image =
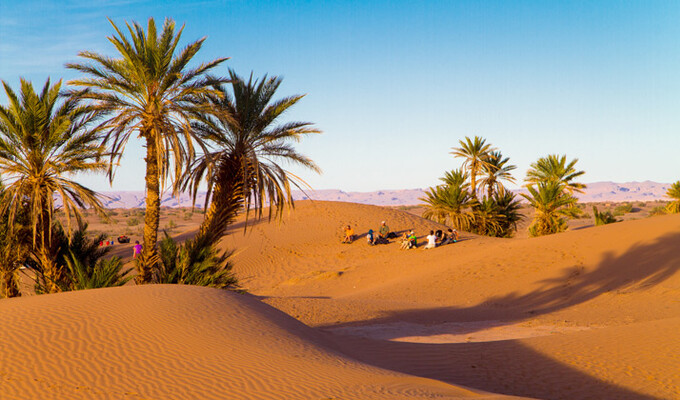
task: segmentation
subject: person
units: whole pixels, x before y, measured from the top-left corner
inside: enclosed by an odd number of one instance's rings
[[[404,232],[401,238],[401,244],[400,249],[408,249],[409,245],[410,242],[408,233],[406,232]]]
[[[390,228],[386,225],[386,221],[382,221],[378,233],[378,239],[380,239],[376,242],[385,243],[389,243],[388,239],[390,232]]]
[[[411,230],[408,238],[409,239],[408,246],[409,249],[413,248],[417,248],[417,237],[414,231],[415,230]]]
[[[137,257],[140,253],[141,254],[142,249],[142,245],[138,242],[140,241],[135,241],[135,245],[133,247],[133,259]]]
[[[443,238],[441,242],[442,245],[447,244],[455,243],[457,240],[457,231],[449,228],[447,232],[448,233],[445,233]]]
[[[453,239],[453,243],[456,243],[459,239],[458,231],[455,229],[452,230],[452,232],[450,228],[449,230]]]
[[[354,239],[354,232],[350,225],[347,225],[345,229],[344,230],[344,235],[345,235],[343,240],[342,243],[352,243]]]
[[[435,235],[437,238],[437,240],[441,242],[443,236],[443,232],[440,228],[440,230],[435,231]]]
[[[369,229],[369,230],[366,236],[367,240],[368,245],[372,245],[376,244],[376,239],[375,241],[374,233],[372,229]]]
[[[437,236],[436,236],[434,231],[432,229],[427,237],[428,242],[424,248],[425,249],[432,249],[436,247],[436,244]]]

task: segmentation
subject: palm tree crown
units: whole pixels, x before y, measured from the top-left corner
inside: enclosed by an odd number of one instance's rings
[[[671,213],[680,213],[680,180],[671,185],[671,187],[667,190],[666,195],[672,199],[674,199],[666,206],[666,210]]]
[[[532,163],[526,177],[527,186],[541,182],[552,181],[557,182],[561,185],[571,194],[574,192],[583,193],[583,189],[587,188],[585,184],[574,182],[573,180],[585,174],[585,171],[577,171],[575,168],[578,159],[574,159],[567,164],[566,155],[559,156],[557,155],[549,155],[546,157],[541,157],[537,162]]]
[[[301,179],[282,168],[281,162],[296,164],[320,172],[312,160],[297,152],[290,142],[298,142],[306,134],[321,133],[308,122],[294,122],[278,123],[279,118],[303,97],[299,95],[272,100],[282,80],[276,77],[253,80],[252,74],[247,82],[230,69],[231,94],[225,89],[217,96],[210,96],[214,107],[224,111],[209,120],[195,125],[202,137],[215,143],[217,150],[208,153],[196,160],[185,179],[185,185],[191,186],[195,197],[199,184],[204,178],[208,186],[207,207],[208,199],[212,200],[199,233],[220,236],[239,211],[253,209],[260,218],[266,202],[270,204],[269,217],[280,216],[285,205],[292,205],[291,185],[298,187],[305,184]]]
[[[2,195],[0,211],[9,213],[9,217],[13,220],[23,206],[28,206],[34,246],[38,237],[44,246],[49,243],[56,193],[61,199],[70,231],[72,214],[80,221],[81,217],[79,209],[88,206],[103,214],[104,210],[97,193],[66,177],[74,174],[103,172],[107,164],[99,160],[105,150],[100,144],[96,131],[86,129],[93,117],[74,99],[67,99],[59,105],[60,81],[51,86],[49,78],[40,93],[35,93],[31,83],[22,79],[20,94],[15,93],[4,80],[3,84],[9,103],[8,107],[0,106],[0,173],[5,181],[6,187]]]
[[[181,50],[177,49],[183,27],[176,33],[174,20],[166,19],[159,33],[154,20],[149,18],[146,32],[138,23],[126,24],[130,39],[109,19],[117,35],[108,38],[118,51],[118,59],[86,51],[78,53],[86,62],[66,65],[88,76],[70,82],[84,89],[72,95],[92,101],[90,107],[95,112],[105,117],[101,126],[108,131],[103,142],[110,145],[112,155],[108,177],[113,180],[113,164],[120,159],[131,135],[136,134],[146,141],[146,206],[143,250],[140,259],[140,282],[150,282],[151,270],[156,264],[156,244],[158,231],[160,202],[160,187],[164,185],[172,160],[174,164],[174,177],[180,177],[184,167],[194,159],[194,143],[203,144],[191,127],[191,122],[205,114],[214,113],[213,109],[204,101],[206,96],[220,94],[212,87],[227,80],[207,75],[227,58],[220,58],[189,69],[188,65],[201,48],[205,38],[191,43]],[[179,188],[176,180],[174,190]]]
[[[487,144],[485,139],[475,136],[473,140],[468,137],[464,140],[459,140],[460,148],[453,148],[451,154],[464,159],[463,166],[470,173],[470,191],[472,195],[476,197],[476,180],[482,170],[488,163],[488,156],[491,151],[496,150],[489,144]]]
[[[503,180],[514,184],[515,180],[510,171],[514,170],[518,167],[509,163],[509,157],[504,157],[500,151],[489,152],[487,159],[487,163],[482,168],[484,175],[480,185],[487,187],[487,197],[492,198],[495,192],[502,194],[505,192],[505,188],[502,183]]]

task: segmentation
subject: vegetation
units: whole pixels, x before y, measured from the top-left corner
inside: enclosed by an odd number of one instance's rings
[[[204,39],[193,42],[178,52],[177,46],[184,27],[175,32],[175,22],[167,18],[158,33],[154,18],[149,18],[146,33],[143,27],[137,23],[127,24],[129,38],[110,20],[116,34],[108,38],[115,46],[119,57],[115,58],[86,51],[78,53],[86,61],[66,65],[88,76],[70,82],[84,89],[71,93],[72,97],[88,100],[89,110],[103,120],[101,127],[107,132],[102,142],[110,147],[109,179],[113,179],[113,167],[120,159],[130,137],[135,133],[146,142],[146,206],[142,253],[138,260],[138,283],[150,283],[157,264],[156,244],[158,233],[160,205],[160,190],[173,168],[175,178],[183,174],[183,169],[195,156],[194,144],[203,145],[203,140],[191,126],[191,122],[203,115],[211,115],[215,110],[204,100],[208,96],[218,98],[222,95],[213,87],[226,81],[207,74],[227,59],[220,58],[189,69],[188,64],[202,47]],[[174,190],[179,189],[175,180]]]
[[[453,148],[451,154],[464,159],[463,166],[469,174],[470,182],[470,191],[473,197],[477,198],[477,179],[485,168],[491,169],[489,165],[490,153],[495,149],[489,144],[487,144],[485,139],[475,136],[473,140],[468,137],[464,140],[459,140],[460,148]]]
[[[172,237],[165,232],[160,244],[160,263],[161,267],[155,280],[160,283],[196,285],[227,289],[233,289],[238,288],[237,281],[232,272],[233,264],[229,262],[232,252],[226,252],[219,257],[214,244],[208,242],[208,236],[200,237],[203,242],[195,240],[187,240],[184,245],[177,244]]]
[[[525,179],[527,186],[544,182],[554,181],[558,183],[563,189],[571,195],[575,192],[582,194],[587,185],[573,181],[586,173],[583,171],[578,171],[574,168],[578,160],[577,158],[567,163],[565,154],[561,156],[555,155],[549,155],[546,157],[541,157],[537,162],[532,163]]]
[[[529,232],[530,236],[539,236],[557,233],[566,230],[566,221],[563,217],[566,208],[574,205],[577,199],[565,192],[562,184],[556,181],[542,181],[534,185],[527,187],[529,194],[522,194],[529,202],[531,206],[535,209],[535,215],[534,219],[529,227]]]
[[[596,226],[608,224],[618,222],[614,215],[609,211],[599,212],[596,206],[593,206],[593,213],[595,224]]]
[[[472,139],[468,137],[459,141],[461,148],[454,148],[452,154],[464,158],[463,168],[445,172],[445,176],[440,179],[444,184],[428,189],[423,200],[426,208],[422,217],[460,229],[484,235],[500,237],[511,237],[516,230],[516,224],[522,217],[519,211],[520,205],[514,194],[506,190],[502,183],[503,181],[514,182],[514,178],[509,173],[517,167],[509,164],[509,158],[504,157],[482,138],[478,137]],[[477,178],[481,178],[480,187],[486,187],[486,195],[478,199]]]
[[[625,214],[630,213],[634,211],[633,206],[631,203],[624,203],[615,207],[613,214],[615,216],[621,216]]]
[[[4,80],[3,84],[9,106],[0,106],[0,172],[6,184],[0,200],[0,212],[12,221],[22,212],[26,213],[32,234],[31,250],[48,280],[47,291],[51,293],[60,290],[53,282],[59,281],[62,271],[56,262],[51,235],[55,212],[55,195],[59,195],[67,222],[67,227],[71,228],[71,215],[79,221],[83,220],[79,210],[88,206],[104,215],[103,205],[95,192],[68,178],[74,174],[103,172],[107,165],[99,159],[104,153],[96,129],[89,129],[94,117],[74,98],[67,98],[60,103],[61,80],[52,86],[48,79],[42,90],[36,94],[31,83],[22,79],[20,93],[15,93]]]
[[[269,202],[269,218],[281,216],[286,206],[292,206],[291,185],[300,188],[304,182],[281,167],[282,162],[298,165],[319,172],[318,168],[312,160],[297,152],[290,143],[300,141],[306,134],[321,133],[308,122],[292,122],[277,124],[279,117],[297,103],[303,96],[299,95],[273,100],[282,79],[275,77],[253,80],[252,73],[247,82],[230,69],[229,73],[231,92],[224,88],[218,94],[209,96],[211,105],[220,112],[200,123],[193,125],[202,138],[214,142],[217,150],[205,154],[192,165],[185,177],[185,187],[190,187],[195,198],[200,183],[205,180],[208,189],[205,206],[207,211],[195,239],[196,242],[216,243],[241,210],[247,214],[252,210],[259,219],[265,206]]]
[[[651,209],[648,214],[649,217],[653,216],[664,215],[668,213],[668,205],[664,206],[656,206]]]
[[[672,199],[672,201],[666,205],[666,211],[669,213],[680,213],[680,180],[671,185],[671,187],[667,190],[666,195]]]
[[[567,225],[563,217],[580,218],[584,211],[576,206],[577,199],[573,196],[574,192],[582,193],[586,186],[573,180],[581,176],[586,172],[575,170],[577,159],[567,162],[566,155],[549,155],[540,158],[534,163],[532,163],[525,179],[528,194],[522,194],[537,212],[529,228],[529,236],[538,236],[556,233],[566,230]]]

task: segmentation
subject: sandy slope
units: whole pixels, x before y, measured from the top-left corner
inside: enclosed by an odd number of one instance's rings
[[[280,399],[333,399],[498,398],[429,379],[408,376],[359,363],[330,349],[322,335],[252,297],[212,289],[181,286],[154,285],[95,290],[3,300],[0,304],[0,398],[5,399]]]
[[[370,247],[362,237],[351,245],[340,244],[341,226],[351,223],[360,235],[385,219],[395,232],[414,228],[422,240],[429,230],[443,227],[400,210],[355,204],[305,201],[279,224],[260,222],[246,232],[238,222],[220,247],[238,249],[235,271],[252,296],[201,288],[158,286],[120,288],[0,300],[0,398],[113,398],[178,399],[187,398],[376,399],[496,397],[467,389],[544,399],[680,399],[680,216],[663,216],[577,230],[542,238],[505,240],[464,234],[462,242],[430,250],[399,250],[397,243]],[[116,246],[114,252],[129,253],[129,247]],[[179,237],[191,236],[191,229]]]
[[[295,212],[280,225],[258,224],[250,232],[237,231],[225,241],[223,246],[239,248],[237,272],[246,286],[266,301],[306,323],[328,332],[343,350],[374,365],[492,391],[541,398],[632,398],[680,398],[680,299],[680,216],[658,217],[572,231],[543,238],[506,240],[465,235],[465,241],[433,250],[399,251],[397,243],[370,247],[362,239],[351,245],[339,244],[340,226],[351,222],[359,233],[376,227],[385,218],[394,230],[414,228],[422,235],[437,225],[398,210],[344,203],[300,202]]]

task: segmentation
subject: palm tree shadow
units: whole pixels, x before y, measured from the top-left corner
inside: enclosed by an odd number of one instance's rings
[[[582,265],[578,264],[565,268],[559,276],[541,281],[541,286],[525,294],[519,294],[515,292],[500,296],[493,296],[476,305],[464,308],[450,307],[440,307],[390,312],[381,317],[363,321],[329,326],[334,328],[349,326],[402,322],[426,323],[475,321],[497,319],[510,323],[568,308],[591,300],[605,293],[623,294],[651,288],[663,282],[680,270],[680,253],[677,249],[677,245],[680,241],[680,233],[665,234],[652,243],[635,245],[624,253],[618,256],[610,252],[605,254],[597,267],[588,270]]]
[[[512,340],[477,343],[433,344],[384,341],[355,337],[344,337],[329,335],[336,348],[341,352],[368,364],[390,370],[496,393],[542,399],[609,399],[652,400],[656,398],[602,381],[534,350],[517,341]]]
[[[384,368],[493,392],[546,399],[607,398],[645,400],[654,398],[599,380],[536,351],[515,340],[478,343],[455,343],[435,344],[409,343],[381,340],[328,332],[342,325],[325,326],[328,334],[341,351],[364,362]],[[680,233],[665,234],[651,243],[635,245],[622,254],[607,253],[595,268],[587,270],[581,265],[574,265],[564,269],[561,275],[540,282],[541,286],[526,294],[513,293],[492,297],[474,306],[465,308],[441,307],[391,312],[379,318],[345,324],[345,326],[362,326],[403,322],[427,323],[429,336],[449,332],[437,331],[437,323],[491,320],[506,324],[565,309],[591,300],[605,293],[621,294],[647,290],[666,281],[680,270],[680,253],[677,249]],[[401,336],[422,336],[422,330],[415,332],[400,331]],[[484,328],[483,324],[471,324],[467,332],[474,332]]]

